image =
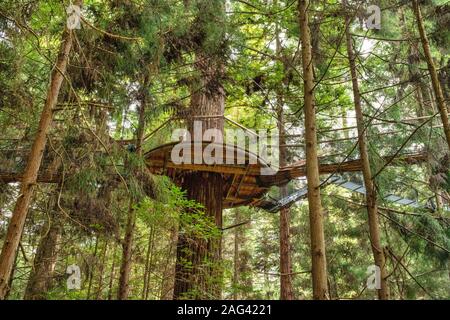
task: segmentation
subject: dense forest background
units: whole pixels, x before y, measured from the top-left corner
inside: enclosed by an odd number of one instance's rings
[[[0,247],[0,299],[441,299],[450,299],[450,132],[448,118],[450,87],[450,2],[442,0],[310,0],[74,0],[0,0]],[[181,184],[167,176],[150,172],[146,152],[171,141],[173,129],[191,127],[193,119],[200,119],[207,128],[239,128],[254,132],[260,129],[279,129],[280,166],[303,163],[306,169],[304,176],[268,188],[265,200],[279,200],[306,186],[308,195],[274,213],[255,206],[222,205],[223,174],[186,171]],[[336,176],[364,187],[359,193],[327,182]],[[371,266],[379,266],[378,288],[368,288]],[[338,164],[358,160],[358,170],[341,171]],[[334,173],[320,174],[323,163],[337,165]],[[377,26],[376,8],[381,9]]]

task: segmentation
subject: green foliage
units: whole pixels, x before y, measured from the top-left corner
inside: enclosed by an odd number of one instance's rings
[[[115,299],[117,292],[123,240],[130,211],[136,214],[130,283],[130,299],[171,299],[177,253],[177,238],[187,237],[208,245],[222,240],[222,261],[217,262],[208,255],[198,264],[205,270],[205,283],[223,288],[224,299],[279,299],[279,215],[248,207],[224,210],[224,227],[244,223],[237,227],[221,230],[200,204],[186,197],[186,193],[168,177],[153,176],[147,169],[145,152],[169,141],[174,129],[187,126],[180,118],[203,79],[194,65],[199,53],[224,66],[224,74],[214,80],[225,89],[225,115],[252,130],[277,128],[279,112],[283,109],[288,148],[287,161],[291,163],[305,158],[303,77],[296,1],[151,0],[123,1],[85,0],[82,14],[95,29],[82,22],[82,30],[76,30],[68,67],[55,111],[41,170],[45,173],[56,165],[60,179],[58,185],[38,184],[17,257],[14,279],[9,299],[22,299],[41,238],[50,223],[62,219],[61,247],[55,263],[55,274],[46,296],[50,299]],[[386,256],[392,297],[398,299],[448,299],[450,232],[448,211],[424,208],[425,204],[436,205],[436,194],[446,206],[449,202],[450,178],[447,149],[438,117],[424,118],[437,112],[410,2],[385,0],[374,1],[382,8],[382,30],[367,30],[362,22],[366,3],[351,1],[347,13],[338,0],[311,1],[310,13],[319,153],[322,163],[338,163],[359,158],[354,112],[354,103],[344,36],[345,14],[355,15],[350,28],[357,55],[356,63],[364,114],[371,166],[376,185],[383,245],[394,254]],[[22,171],[34,137],[66,20],[65,7],[70,1],[17,1],[2,1],[0,20],[0,170]],[[365,289],[366,271],[373,261],[363,196],[336,187],[322,188],[329,287],[332,299],[374,299],[376,292]],[[312,298],[308,204],[304,200],[291,207],[291,235],[292,278],[296,299]],[[432,51],[446,97],[450,91],[449,48],[449,3],[441,0],[420,1]],[[3,242],[8,221],[19,193],[18,185],[0,183],[0,238]],[[425,164],[386,163],[386,156],[412,153],[426,150],[430,157]],[[75,263],[82,268],[82,290],[67,290],[65,267]],[[143,156],[135,149],[142,98],[146,96]],[[415,200],[423,207],[415,208],[396,205],[382,199],[392,194]],[[345,178],[360,183],[363,179],[358,172],[343,173]],[[203,288],[197,287],[185,295],[185,299],[204,295]],[[178,263],[189,269],[195,267],[189,259],[179,259]],[[293,181],[287,188],[292,191],[303,186],[303,181]],[[394,256],[403,258],[404,268],[396,262]],[[270,196],[279,197],[279,190],[271,190]],[[226,128],[236,128],[227,121]],[[216,268],[220,274],[210,274]]]

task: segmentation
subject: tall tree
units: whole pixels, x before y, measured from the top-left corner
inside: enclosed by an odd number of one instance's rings
[[[29,300],[37,300],[46,299],[47,292],[51,289],[51,285],[53,280],[56,262],[60,248],[60,243],[63,226],[63,221],[59,215],[59,210],[56,203],[57,199],[52,199],[49,210],[48,220],[43,227],[43,233],[41,238],[35,255],[31,272],[25,291],[24,299]]]
[[[189,110],[187,117],[188,128],[195,143],[200,141],[204,132],[209,129],[216,129],[223,138],[225,101],[225,93],[222,83],[224,76],[224,34],[223,30],[225,5],[223,0],[197,1],[198,15],[196,21],[196,28],[200,29],[203,36],[202,43],[195,50],[195,59],[194,66],[197,76],[191,85],[191,98]],[[180,299],[193,294],[193,298],[206,299],[217,298],[221,297],[221,277],[219,264],[221,255],[221,237],[213,237],[208,240],[202,239],[193,239],[181,232],[178,241],[177,251],[176,274],[174,290],[174,299]],[[182,186],[186,193],[188,199],[194,200],[203,205],[206,217],[214,222],[218,229],[222,229],[222,207],[223,179],[221,173],[197,172],[187,172],[183,178]],[[201,135],[198,131],[194,136],[194,123],[201,124]]]
[[[443,92],[440,83],[439,78],[433,59],[427,34],[425,29],[422,15],[420,6],[418,0],[413,0],[412,4],[415,15],[419,33],[424,53],[425,59],[427,63],[431,79],[433,89],[437,105],[441,118],[445,135],[449,149],[450,149],[450,126],[448,116],[448,110]]]
[[[302,52],[302,62],[304,85],[304,103],[305,125],[306,173],[308,185],[308,197],[310,224],[312,267],[313,298],[321,300],[329,299],[327,280],[327,273],[323,219],[323,215],[320,191],[319,164],[317,150],[318,145],[317,140],[316,109],[314,95],[314,82],[313,65],[311,43],[311,35],[309,26],[308,11],[310,8],[310,0],[298,0],[298,14]]]
[[[119,300],[127,300],[129,293],[129,281],[131,270],[132,262],[133,240],[136,221],[136,211],[133,206],[137,199],[130,194],[130,199],[125,235],[122,245],[123,248],[122,253],[122,260],[120,270],[118,297]],[[149,77],[146,73],[142,81],[139,99],[140,103],[138,119],[138,126],[136,134],[135,146],[137,151],[137,156],[141,158],[143,153],[142,149],[142,145],[144,137],[146,121],[145,120],[145,112],[148,101],[148,93]]]
[[[47,140],[47,135],[51,126],[53,118],[53,110],[57,103],[60,90],[63,80],[72,46],[73,32],[66,27],[63,34],[57,59],[52,72],[45,102],[40,118],[38,127],[21,181],[20,191],[8,228],[5,240],[0,257],[0,299],[4,299],[8,289],[8,285],[15,257],[23,231],[25,222],[36,184],[38,172],[40,167]],[[81,1],[77,1],[76,4],[81,6]]]
[[[293,300],[292,271],[290,237],[290,208],[282,208],[280,211],[280,300]],[[280,168],[288,165],[287,160],[286,133],[285,128],[286,124],[284,108],[284,88],[287,84],[290,65],[288,61],[287,62],[288,57],[284,55],[280,37],[280,32],[278,22],[276,23],[276,52],[278,57],[283,63],[283,69],[284,75],[283,80],[277,88],[277,117],[279,137],[279,164]],[[283,198],[288,196],[288,184],[286,183],[280,186],[280,196]]]
[[[372,176],[367,145],[366,132],[358,80],[358,76],[355,62],[356,58],[353,48],[352,38],[350,33],[351,17],[347,11],[345,22],[346,45],[352,81],[353,95],[356,118],[358,137],[358,143],[362,165],[362,170],[366,192],[366,199],[368,216],[369,234],[375,265],[380,268],[380,281],[381,285],[378,291],[378,295],[379,299],[385,300],[389,298],[389,289],[387,283],[387,277],[385,257],[381,244],[378,211],[376,199],[376,192]],[[345,9],[347,9],[346,4],[346,0],[344,3]]]

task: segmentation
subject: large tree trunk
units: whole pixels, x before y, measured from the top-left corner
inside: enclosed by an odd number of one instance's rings
[[[220,276],[218,269],[221,255],[221,238],[204,239],[194,238],[180,232],[178,241],[177,252],[176,274],[174,290],[174,299],[179,299],[185,297],[200,299],[209,299],[220,298],[221,293]],[[207,218],[215,219],[216,224],[220,229],[222,225],[222,178],[220,174],[208,173],[197,173],[189,174],[183,187],[187,192],[187,197],[203,205]]]
[[[328,299],[327,273],[323,219],[320,191],[319,166],[317,151],[317,134],[315,113],[314,88],[314,80],[312,60],[311,39],[310,31],[308,23],[308,8],[310,4],[308,0],[299,0],[298,5],[299,21],[302,50],[302,62],[304,82],[304,99],[305,121],[306,161],[306,173],[308,185],[308,196],[310,225],[312,268],[313,299]]]
[[[136,200],[134,197],[130,196],[129,211],[128,209],[127,223],[124,240],[122,246],[122,261],[120,269],[120,273],[118,295],[118,300],[124,300],[128,299],[129,291],[129,280],[131,272],[132,260],[133,241],[136,218],[136,213],[132,206]],[[146,122],[145,119],[145,110],[148,98],[148,88],[149,78],[147,74],[142,83],[141,94],[140,98],[139,119],[136,137],[136,147],[138,156],[142,156],[142,146],[144,135]]]
[[[51,210],[49,221],[44,225],[43,230],[44,234],[40,240],[35,257],[34,256],[33,267],[26,288],[24,298],[26,300],[42,300],[46,299],[46,295],[51,287],[56,263],[60,247],[60,242],[62,230],[62,222],[56,205]]]
[[[448,118],[448,111],[445,100],[440,83],[437,71],[432,57],[429,43],[427,35],[424,27],[422,14],[418,0],[413,0],[413,7],[417,22],[419,32],[424,52],[425,57],[430,75],[433,89],[435,96],[437,105],[441,118],[445,135],[448,145],[450,150],[450,126]]]
[[[387,276],[385,258],[381,244],[377,204],[376,201],[376,192],[372,178],[371,170],[365,135],[364,119],[362,110],[361,101],[355,61],[355,56],[353,49],[352,41],[349,28],[350,28],[351,19],[346,15],[346,39],[347,51],[352,79],[353,93],[358,135],[358,142],[362,166],[363,177],[366,190],[366,198],[368,215],[369,233],[370,240],[375,263],[380,269],[381,273],[381,286],[378,292],[379,299],[385,300],[389,298],[389,292],[387,282]]]
[[[61,45],[56,63],[51,75],[50,85],[48,89],[45,103],[42,111],[38,128],[31,150],[23,176],[21,183],[19,195],[8,228],[6,237],[0,257],[0,299],[4,299],[6,294],[16,252],[23,232],[24,226],[28,211],[33,195],[38,173],[46,144],[47,134],[52,124],[53,110],[57,102],[62,82],[63,82],[69,55],[72,47],[72,31],[67,29],[64,32]]]
[[[174,292],[174,299],[189,298],[205,299],[220,298],[221,294],[221,277],[219,264],[221,255],[221,237],[216,237],[208,240],[192,238],[190,235],[180,232],[178,242],[177,251],[176,274]],[[219,80],[223,77],[223,63],[218,59],[199,52],[196,58],[195,67],[200,74],[200,88],[193,88],[188,125],[194,140],[193,122],[196,118],[201,122],[203,132],[208,129],[218,129],[223,136],[223,119],[225,94]],[[214,221],[218,228],[222,229],[222,213],[223,179],[220,173],[196,172],[190,172],[185,174],[182,185],[183,189],[186,190],[188,199],[194,200],[203,205],[206,217]],[[205,259],[209,260],[208,265],[205,264]]]

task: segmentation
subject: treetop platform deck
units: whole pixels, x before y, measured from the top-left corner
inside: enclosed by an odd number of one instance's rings
[[[232,156],[231,160],[229,157],[221,163],[208,164],[203,161],[194,164],[194,143],[187,143],[183,146],[178,142],[168,143],[148,151],[145,155],[147,167],[151,173],[158,175],[165,175],[172,179],[176,184],[181,185],[186,172],[212,172],[221,174],[224,180],[223,203],[223,208],[231,208],[245,205],[260,206],[264,204],[264,196],[272,186],[277,186],[287,183],[292,180],[306,175],[306,161],[299,161],[282,168],[272,168],[264,159],[253,153],[233,145],[215,145],[203,140],[201,152],[210,147],[222,148],[223,159],[227,154]],[[362,162],[358,159],[339,163],[321,164],[319,170],[321,174],[325,174],[362,171]],[[384,161],[388,161],[392,164],[400,162],[412,164],[425,161],[428,157],[424,152],[415,154],[403,155],[395,159],[391,157],[385,157]],[[172,161],[172,151],[177,144],[185,153],[183,163]],[[267,174],[270,170],[273,174]]]

